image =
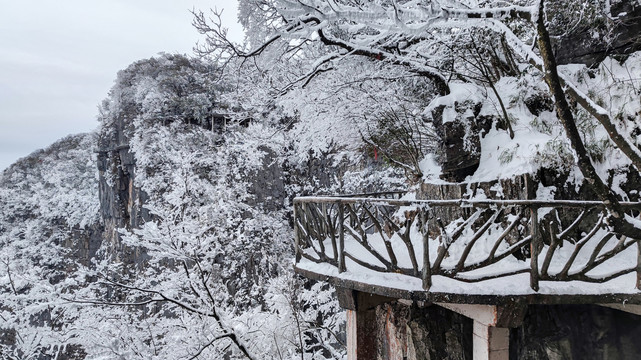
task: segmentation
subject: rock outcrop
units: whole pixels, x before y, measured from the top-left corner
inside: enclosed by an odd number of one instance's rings
[[[609,16],[598,16],[594,21],[583,24],[579,24],[569,32],[562,34],[555,42],[554,49],[557,63],[561,65],[575,63],[585,64],[589,66],[595,66],[609,56],[625,56],[637,51],[641,50],[641,5],[636,1],[628,0],[612,1]],[[578,21],[580,16],[576,16],[572,21]],[[558,2],[560,6],[565,2]],[[585,17],[591,16],[588,12]]]

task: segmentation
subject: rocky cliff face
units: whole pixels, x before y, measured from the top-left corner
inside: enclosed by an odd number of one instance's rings
[[[103,224],[98,213],[97,185],[95,178],[94,134],[80,134],[61,139],[44,150],[39,150],[13,164],[0,175],[0,236],[4,242],[0,244],[1,251],[16,246],[25,246],[26,251],[30,243],[48,243],[66,248],[68,258],[83,265],[88,265],[101,245],[102,239]],[[33,254],[33,249],[29,249],[24,255]],[[64,271],[67,265],[57,269]]]
[[[204,63],[178,55],[167,55],[161,57],[140,61],[119,72],[117,79],[108,99],[102,104],[101,115],[102,123],[97,141],[100,205],[105,227],[106,254],[126,263],[139,263],[145,257],[137,250],[123,245],[120,240],[119,229],[131,230],[139,228],[144,222],[152,220],[150,214],[144,206],[147,196],[135,182],[137,169],[135,152],[131,148],[132,138],[136,129],[136,122],[153,121],[158,126],[164,126],[175,121],[183,122],[209,129],[220,131],[220,123],[223,119],[215,115],[213,101],[216,94],[212,92],[206,79],[198,78],[209,69]]]
[[[611,2],[609,17],[601,17],[596,21],[579,22],[579,16],[575,16],[571,21],[577,23],[570,32],[561,34],[557,39],[554,47],[557,64],[568,64],[577,63],[593,66],[601,62],[608,56],[626,56],[641,49],[641,5],[636,1],[620,0]],[[589,19],[591,15],[588,9],[584,15]],[[562,6],[568,5],[561,0],[557,5]],[[609,11],[605,9],[599,11]]]
[[[98,189],[95,171],[95,134],[82,134],[67,137],[16,162],[0,174],[0,262],[2,266],[0,283],[0,358],[13,359],[25,358],[48,359],[54,356],[61,359],[79,359],[84,357],[84,351],[76,343],[61,348],[57,332],[66,328],[68,324],[63,312],[53,304],[60,302],[59,294],[66,293],[75,285],[75,273],[81,266],[89,267],[102,245],[103,225],[99,212]]]

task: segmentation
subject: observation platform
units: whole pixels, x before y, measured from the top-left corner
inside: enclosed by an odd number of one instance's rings
[[[415,304],[437,304],[471,318],[482,328],[482,347],[475,342],[474,359],[505,359],[507,349],[492,353],[492,329],[518,326],[527,305],[539,304],[598,304],[641,315],[641,241],[614,233],[606,225],[607,210],[602,202],[561,200],[404,200],[396,193],[340,197],[299,197],[294,200],[296,272],[308,278],[329,282],[337,287],[342,307],[348,308],[348,318],[356,315],[358,299],[364,304],[364,293],[373,305],[392,300],[410,301]],[[621,202],[628,216],[637,218],[641,212],[641,203]],[[373,356],[365,350],[357,356],[356,343],[357,331],[355,329],[349,359],[366,358]],[[506,342],[506,333],[502,333],[500,343]]]

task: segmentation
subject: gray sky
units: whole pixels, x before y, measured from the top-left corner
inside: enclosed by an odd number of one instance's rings
[[[97,126],[97,106],[111,88],[117,72],[137,60],[151,57],[160,52],[191,54],[193,47],[200,36],[191,25],[190,9],[224,8],[223,19],[237,41],[242,40],[242,31],[237,20],[236,0],[0,0],[0,171],[18,159],[67,135],[94,130]]]

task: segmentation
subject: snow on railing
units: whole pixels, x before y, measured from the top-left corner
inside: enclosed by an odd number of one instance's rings
[[[581,281],[593,283],[602,283],[631,272],[637,272],[637,279],[641,279],[641,241],[616,234],[607,228],[605,221],[607,211],[601,202],[589,201],[556,200],[552,201],[528,200],[404,200],[384,198],[351,197],[299,197],[294,200],[296,255],[297,264],[303,259],[316,263],[330,264],[345,272],[349,262],[358,265],[349,271],[358,271],[358,266],[378,272],[397,273],[422,279],[423,288],[428,291],[436,274],[464,282],[477,282],[524,273],[530,273],[530,287],[538,292],[540,281]],[[639,216],[641,203],[622,202],[624,209],[633,216]],[[636,288],[641,289],[641,281],[637,280]]]

